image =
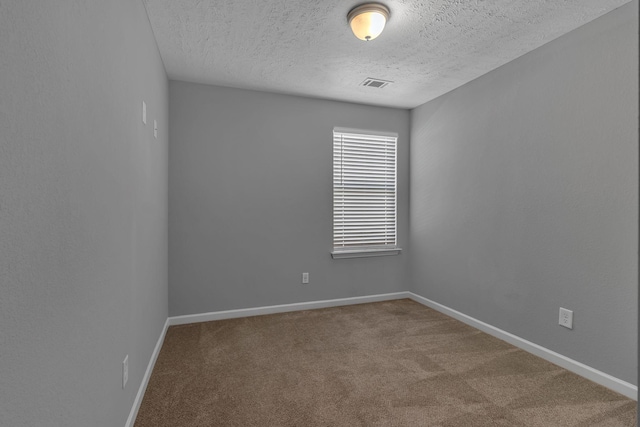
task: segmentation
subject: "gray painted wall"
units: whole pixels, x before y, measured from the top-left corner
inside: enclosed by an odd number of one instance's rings
[[[170,81],[169,229],[170,249],[169,314],[176,315],[393,292],[405,289],[406,253],[389,257],[333,260],[330,256],[332,245],[332,130],[336,126],[399,132],[398,166],[399,170],[399,244],[408,244],[408,155],[409,111]],[[310,284],[301,285],[301,272],[310,272]]]
[[[167,183],[168,83],[141,0],[88,0],[47,2],[13,1],[0,3],[0,426],[123,427],[167,314]],[[121,385],[121,362],[129,354],[129,383],[124,391]],[[147,101],[149,120],[146,127],[140,122],[142,99]],[[153,118],[159,119],[159,139],[153,139]]]
[[[411,154],[411,242],[412,289],[419,294],[636,385],[638,253],[638,5],[637,0],[562,37],[458,89],[412,111]],[[574,310],[574,330],[558,327],[559,306]]]

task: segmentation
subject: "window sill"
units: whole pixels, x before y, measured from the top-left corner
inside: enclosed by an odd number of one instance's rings
[[[399,255],[402,250],[401,248],[379,248],[375,249],[359,249],[339,250],[335,250],[331,252],[332,259],[359,258],[366,257],[389,256]]]

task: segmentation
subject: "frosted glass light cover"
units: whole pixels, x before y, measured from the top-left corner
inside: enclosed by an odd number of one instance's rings
[[[358,6],[348,13],[348,19],[350,26],[354,34],[358,39],[366,41],[372,40],[379,36],[384,29],[389,14],[388,10],[385,6],[376,4]]]

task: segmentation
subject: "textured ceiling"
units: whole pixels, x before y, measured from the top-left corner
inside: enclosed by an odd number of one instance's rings
[[[630,1],[626,0],[384,0],[392,14],[385,30],[377,40],[366,42],[354,38],[346,21],[348,10],[362,2],[338,0],[143,0],[145,5],[170,79],[404,108],[413,108],[484,74]],[[381,89],[359,86],[367,76],[395,82]]]

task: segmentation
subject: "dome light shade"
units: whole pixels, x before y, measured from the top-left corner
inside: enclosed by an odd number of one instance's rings
[[[389,17],[389,10],[385,5],[373,3],[368,3],[357,6],[348,13],[347,19],[354,34],[359,40],[369,41],[374,39],[381,34]]]

